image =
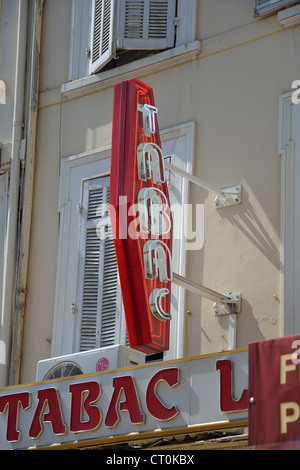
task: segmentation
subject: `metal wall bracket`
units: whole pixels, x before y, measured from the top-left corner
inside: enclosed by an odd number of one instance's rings
[[[165,169],[166,169],[186,179],[192,183],[209,191],[215,193],[214,200],[214,208],[219,209],[224,208],[239,204],[242,202],[242,192],[241,185],[237,185],[228,188],[220,189],[188,173],[181,169],[166,161],[165,162]],[[165,160],[171,157],[170,155],[164,157]]]
[[[241,308],[241,293],[239,292],[237,293],[231,293],[226,296],[230,299],[224,302],[220,303],[216,302],[213,306],[214,315],[218,316],[227,315],[228,315],[240,312]]]
[[[231,206],[237,205],[241,203],[242,202],[242,198],[241,185],[237,185],[232,187],[222,189],[222,194],[216,194],[214,198],[214,207],[217,209],[225,208]]]

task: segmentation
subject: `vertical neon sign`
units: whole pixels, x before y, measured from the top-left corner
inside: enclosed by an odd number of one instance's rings
[[[110,189],[110,206],[112,226],[121,287],[130,347],[148,354],[168,350],[169,346],[171,284],[172,276],[172,218],[159,132],[157,121],[157,109],[154,104],[153,89],[135,78],[115,85],[114,90],[112,144]]]

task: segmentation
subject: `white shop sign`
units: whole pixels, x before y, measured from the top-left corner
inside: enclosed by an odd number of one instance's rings
[[[50,446],[54,444],[71,447],[136,440],[152,436],[156,437],[200,430],[232,427],[247,425],[248,352],[245,350],[233,352],[204,356],[137,367],[132,369],[124,369],[11,387],[0,390],[0,449],[14,449]]]

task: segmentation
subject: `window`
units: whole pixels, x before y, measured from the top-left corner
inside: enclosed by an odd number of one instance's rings
[[[188,0],[188,9],[186,5],[186,0],[72,0],[71,38],[70,47],[69,79],[70,81],[111,68],[117,67],[160,51],[186,44],[195,40],[196,22],[196,0]]]
[[[281,97],[280,103],[279,126],[279,152],[281,155],[281,326],[282,330],[280,335],[288,335],[300,333],[300,314],[299,310],[300,294],[299,286],[300,282],[300,196],[300,137],[299,133],[300,111],[300,105],[292,102],[290,92]]]
[[[254,13],[260,16],[262,16],[274,13],[280,9],[286,7],[290,6],[296,3],[299,3],[299,0],[253,0],[253,5]]]
[[[105,205],[109,199],[110,147],[63,159],[61,172],[59,206],[60,216],[60,233],[58,259],[56,292],[51,355],[53,357],[115,344],[127,344],[126,324],[122,307],[122,300],[109,217]],[[185,276],[185,240],[182,232],[185,222],[183,205],[188,203],[188,182],[172,173],[168,172],[170,203],[182,207],[176,214],[174,225],[173,262],[173,271]],[[173,164],[188,172],[192,172],[194,136],[194,123],[190,122],[160,133],[164,155],[170,155]],[[169,359],[183,356],[184,306],[184,291],[175,285],[172,288],[170,348],[165,357]]]
[[[90,73],[95,73],[124,50],[160,50],[174,47],[175,23],[174,24],[176,0],[125,0],[121,1],[109,0],[92,0],[92,9],[91,43],[90,56]]]

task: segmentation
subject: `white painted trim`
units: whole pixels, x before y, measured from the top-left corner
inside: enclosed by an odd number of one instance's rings
[[[188,9],[186,0],[178,0],[177,13],[179,24],[177,28],[176,39],[176,46],[178,46],[186,44],[191,43],[196,40],[196,28],[198,16],[198,10],[197,12],[198,4],[198,0],[188,0]]]
[[[253,9],[254,13],[260,16],[263,16],[273,14],[277,11],[286,7],[290,6],[295,3],[296,3],[297,0],[266,0],[262,3],[260,5],[258,0],[253,0]]]
[[[94,175],[100,176],[106,174],[110,171],[110,148],[107,147],[89,152],[65,158],[61,163],[61,174],[58,211],[61,213],[61,227],[59,235],[59,240],[57,270],[55,300],[52,339],[51,357],[67,354],[73,352],[73,343],[75,323],[74,315],[71,310],[71,305],[76,303],[77,292],[76,291],[77,284],[78,260],[74,255],[77,251],[79,240],[79,228],[80,218],[78,217],[77,208],[81,201],[81,195],[80,188],[83,180]]]
[[[294,142],[291,138],[292,121],[291,120],[291,107],[294,106],[291,100],[293,91],[291,91],[280,96],[279,109],[279,123],[278,146],[278,152],[281,156],[281,239],[280,262],[280,268],[281,300],[280,307],[281,321],[280,332],[282,336],[293,334],[295,333],[295,321],[294,317],[295,313],[294,298],[294,236],[294,177],[295,147]]]
[[[5,174],[0,174],[0,218],[1,222],[0,227],[0,310],[1,312],[2,300],[2,293],[3,273],[3,265],[4,253],[5,239],[7,224],[8,194],[8,178],[9,174],[7,173]]]
[[[140,78],[150,73],[154,73],[159,72],[174,66],[188,62],[198,55],[201,51],[201,42],[197,40],[191,43],[164,51],[143,59],[137,60],[114,69],[93,75],[68,83],[62,85],[61,92],[64,100],[84,95],[91,92],[98,91],[109,86],[111,86],[123,80],[127,80],[131,78]]]
[[[76,80],[81,77],[86,75],[88,72],[88,64],[89,62],[87,52],[89,46],[90,26],[90,22],[91,0],[72,0],[71,26],[70,41],[69,68],[68,81]]]
[[[171,324],[170,335],[177,340],[173,343],[174,349],[170,348],[164,355],[165,360],[184,357],[185,335],[185,316],[186,308],[185,304],[186,294],[186,290],[172,284],[172,296],[175,296],[177,300],[177,312],[171,309],[171,313],[173,320]],[[195,141],[196,125],[194,121],[182,125],[176,126],[161,132],[162,148],[165,141],[168,140],[180,139],[180,137],[187,136],[188,147],[185,150],[185,154],[181,156],[181,159],[176,158],[176,156],[172,157],[172,163],[176,166],[193,175],[193,166]],[[177,254],[173,258],[172,262],[174,271],[182,276],[186,276],[186,251],[184,235],[185,228],[182,222],[180,240]],[[181,201],[182,205],[187,204],[189,200],[189,181],[183,178],[181,180]],[[182,207],[181,218],[184,220]],[[177,259],[177,267],[175,263]]]
[[[282,24],[284,27],[288,27],[294,25],[299,24],[300,20],[300,4],[298,4],[293,7],[286,9],[277,13],[277,19],[281,25]]]

